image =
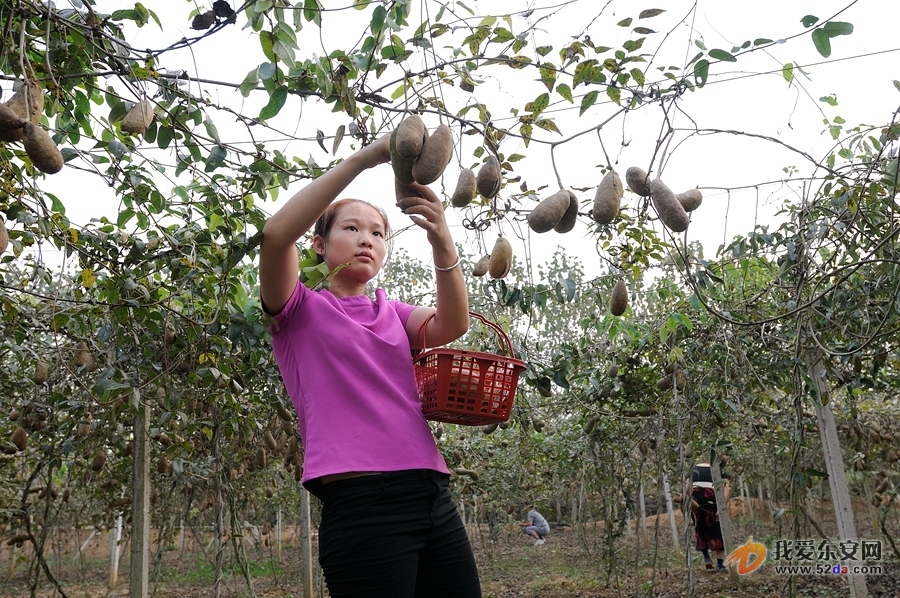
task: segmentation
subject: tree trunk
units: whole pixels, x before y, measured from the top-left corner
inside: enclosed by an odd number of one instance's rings
[[[300,492],[301,497],[299,518],[300,524],[299,542],[301,555],[300,556],[301,563],[300,567],[302,590],[302,594],[303,598],[313,598],[313,571],[311,537],[310,493],[305,489],[301,487]]]
[[[149,457],[150,449],[148,444],[151,408],[149,404],[141,401],[138,391],[134,389],[134,398],[135,416],[133,430],[134,435],[133,468],[132,532],[131,539],[129,585],[131,598],[147,598],[149,590],[150,522],[150,462]]]
[[[849,489],[843,463],[834,415],[828,400],[830,390],[825,379],[825,370],[820,353],[810,352],[807,355],[807,373],[816,386],[818,398],[815,402],[817,421],[829,482],[840,541],[858,541]],[[866,598],[868,594],[864,575],[848,575],[851,598]],[[851,561],[847,565],[857,565],[860,563]]]
[[[650,547],[649,535],[647,525],[645,502],[645,500],[642,481],[639,485],[639,500],[640,518],[641,530],[643,537],[643,545],[646,549]]]
[[[741,476],[741,494],[747,502],[747,507],[750,511],[750,517],[754,522],[756,519],[756,515],[753,511],[753,500],[750,496],[750,492],[747,491],[747,480],[744,479],[744,476]]]
[[[869,515],[873,531],[873,538],[880,538],[881,534],[877,510],[873,504],[874,491],[870,479],[866,479],[863,484],[864,492],[866,501],[867,511]]]
[[[183,557],[185,540],[185,532],[182,518],[180,516],[179,521],[179,558]]]

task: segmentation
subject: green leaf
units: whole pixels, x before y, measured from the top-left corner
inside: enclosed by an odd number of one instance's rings
[[[728,62],[736,62],[737,60],[735,56],[728,52],[724,50],[720,49],[714,49],[709,51],[709,56],[714,59],[723,61]]]
[[[383,5],[378,5],[373,11],[370,23],[370,29],[374,36],[378,37],[383,29],[386,21],[387,12]]]
[[[639,19],[651,18],[659,15],[667,11],[663,9],[647,9],[639,12]]]
[[[801,22],[805,28],[809,28],[817,22],[818,22],[818,17],[811,15],[805,15],[801,20]]]
[[[206,161],[205,172],[210,172],[214,170],[222,164],[227,156],[227,151],[222,145],[216,145],[211,151],[209,156]]]
[[[630,72],[633,79],[639,86],[643,86],[645,81],[645,77],[644,72],[637,68],[633,68]]]
[[[785,80],[789,83],[791,83],[793,78],[793,71],[794,67],[793,63],[789,62],[783,65],[782,70],[782,74]]]
[[[242,97],[248,97],[251,91],[256,88],[259,81],[259,69],[258,68],[250,70],[239,87]]]
[[[582,99],[580,109],[579,116],[583,115],[585,111],[595,104],[598,96],[598,91],[591,91],[585,95]]]
[[[277,57],[274,51],[274,43],[276,40],[275,36],[270,31],[261,31],[259,34],[260,44],[264,54],[268,60],[274,63],[277,61]]]
[[[773,43],[773,40],[765,38],[758,38],[753,41],[753,45],[756,46],[765,45]]]
[[[260,79],[265,81],[274,77],[277,71],[277,65],[273,62],[267,62],[259,65],[258,70],[258,74]]]
[[[157,137],[157,144],[160,149],[167,149],[173,138],[174,134],[174,128],[167,126],[160,126]]]
[[[316,0],[305,0],[303,13],[305,19],[309,22],[314,22],[317,26],[321,27],[321,21],[323,6]]]
[[[605,76],[596,60],[591,59],[580,62],[576,68],[573,77],[573,87],[577,87],[581,82],[596,83],[601,83],[605,80]]]
[[[896,80],[893,80],[893,84],[898,91],[900,91],[900,81]]]
[[[557,71],[555,67],[552,63],[545,63],[538,69],[541,77],[540,80],[546,85],[549,91],[552,91],[557,77]]]
[[[173,192],[181,198],[186,203],[190,202],[190,197],[186,188],[182,186],[177,186],[173,188]]]
[[[213,122],[207,119],[204,122],[205,127],[208,134],[215,142],[220,144],[221,142],[217,129],[213,123]]]
[[[845,22],[839,22],[834,21],[828,22],[821,28],[831,37],[834,37],[842,35],[849,35],[853,33],[854,27],[851,23]]]
[[[707,80],[709,72],[709,61],[705,59],[701,59],[695,65],[693,73],[696,86],[699,88],[704,86]]]
[[[285,104],[288,93],[287,87],[282,85],[277,88],[272,94],[266,106],[262,108],[259,115],[259,119],[264,121],[277,115]]]
[[[51,201],[51,208],[53,212],[64,216],[66,212],[65,207],[56,195],[50,193],[46,193],[47,197],[49,197]]]
[[[572,92],[571,88],[566,84],[560,84],[556,86],[556,92],[570,103],[574,103]],[[894,84],[897,84],[896,80]],[[897,88],[900,89],[900,87]]]
[[[819,101],[827,104],[834,107],[838,105],[838,103],[835,95],[831,94],[831,95],[820,97]]]
[[[623,27],[628,27],[632,24],[633,20],[633,19],[629,17],[617,23],[618,26]]]
[[[550,132],[554,132],[561,135],[561,133],[556,124],[552,119],[541,119],[536,121],[535,121],[534,125],[542,129],[546,130]]]
[[[344,135],[345,131],[345,127],[342,123],[336,130],[332,146],[332,155],[336,154]]]
[[[645,39],[643,37],[636,40],[628,40],[623,43],[623,48],[630,53],[635,52],[641,48]]]
[[[815,29],[812,34],[812,39],[816,48],[820,55],[826,58],[830,56],[831,52],[830,37],[823,29]]]
[[[505,28],[501,27],[494,28],[494,37],[490,41],[490,43],[505,43],[510,41],[514,39],[513,35],[510,31]]]
[[[124,227],[135,215],[134,209],[127,208],[121,211],[120,211],[117,217],[117,225],[120,227]]]
[[[607,95],[612,101],[618,105],[621,105],[621,88],[611,86],[607,88]]]
[[[536,117],[542,112],[549,106],[549,93],[543,93],[536,98],[532,103],[532,114]]]

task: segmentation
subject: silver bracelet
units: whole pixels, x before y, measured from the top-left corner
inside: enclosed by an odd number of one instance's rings
[[[434,266],[435,270],[443,272],[450,271],[454,269],[459,266],[460,266],[461,260],[461,259],[458,255],[457,261],[452,265],[448,267],[439,267],[435,264]]]

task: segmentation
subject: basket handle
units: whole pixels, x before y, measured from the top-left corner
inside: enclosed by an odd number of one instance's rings
[[[469,311],[469,316],[477,319],[490,328],[497,334],[501,342],[501,349],[506,351],[511,359],[516,358],[511,341],[503,329],[497,324],[478,313]],[[422,324],[417,335],[417,345],[425,347],[425,330],[429,322],[435,317],[436,313],[432,313]],[[417,354],[423,350],[414,350],[413,355]]]

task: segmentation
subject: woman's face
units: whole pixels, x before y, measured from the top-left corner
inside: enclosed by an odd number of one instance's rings
[[[347,264],[336,276],[364,283],[374,278],[383,264],[387,250],[385,224],[381,213],[373,206],[360,202],[350,202],[340,207],[331,230],[327,234],[327,240],[317,235],[314,240],[315,251],[321,255],[330,269]]]

